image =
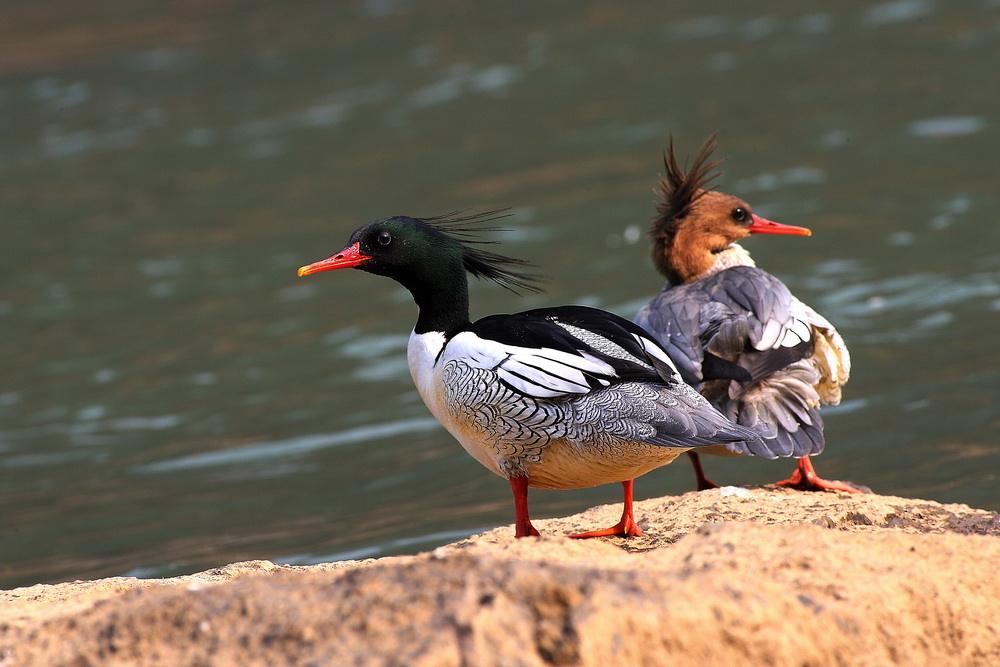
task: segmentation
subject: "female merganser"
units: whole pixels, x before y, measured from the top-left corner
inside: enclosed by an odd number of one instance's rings
[[[714,136],[707,140],[686,173],[678,166],[672,139],[664,160],[666,174],[659,184],[657,212],[650,231],[653,263],[668,280],[662,291],[639,312],[634,321],[656,337],[677,365],[682,376],[732,420],[763,435],[763,441],[747,441],[704,450],[712,454],[799,457],[795,472],[777,485],[803,489],[860,492],[853,484],[819,478],[809,458],[824,451],[824,433],[818,405],[840,403],[842,385],[849,379],[850,355],[838,331],[823,317],[793,296],[780,280],[756,267],[748,252],[736,242],[752,234],[812,235],[806,228],[780,224],[757,216],[743,199],[707,188],[718,175],[718,162],[708,162],[716,144]],[[697,453],[690,452],[700,490],[717,486],[704,475]]]
[[[420,312],[407,347],[408,364],[417,390],[429,410],[475,459],[497,475],[508,479],[514,496],[517,537],[539,535],[529,520],[527,487],[580,488],[620,481],[624,487],[624,510],[621,521],[612,528],[573,536],[641,535],[632,513],[632,479],[665,464],[689,448],[724,443],[760,447],[759,438],[752,430],[733,424],[681,380],[667,353],[638,326],[611,313],[580,306],[537,309],[510,315],[495,315],[470,323],[466,272],[513,290],[537,290],[533,277],[517,271],[528,263],[476,248],[473,225],[498,218],[494,213],[468,216],[420,219],[400,216],[373,222],[355,231],[344,249],[327,259],[299,268],[298,276],[351,267],[392,278],[409,290]]]

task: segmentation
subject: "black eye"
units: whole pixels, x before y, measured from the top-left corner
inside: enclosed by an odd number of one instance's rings
[[[378,236],[378,243],[383,246],[387,246],[391,243],[392,239],[391,235],[386,231],[382,231]]]
[[[731,216],[734,221],[742,223],[747,221],[749,218],[749,214],[747,210],[741,207],[736,207],[731,212]]]

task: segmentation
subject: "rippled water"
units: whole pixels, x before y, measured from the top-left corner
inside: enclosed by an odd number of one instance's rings
[[[715,130],[727,159],[722,187],[747,198],[763,215],[814,229],[812,239],[765,237],[747,243],[757,260],[838,325],[851,347],[855,370],[841,406],[827,411],[829,449],[816,463],[821,472],[893,493],[999,508],[1000,242],[998,172],[1000,92],[993,82],[1000,55],[1000,5],[995,2],[843,2],[820,14],[780,0],[708,15],[699,5],[564,3],[531,8],[373,0],[359,3],[193,3],[167,12],[124,3],[9,3],[0,9],[0,344],[0,586],[127,573],[153,577],[252,557],[299,563],[419,550],[512,519],[507,486],[480,467],[432,421],[411,387],[403,352],[415,311],[407,295],[391,282],[356,272],[296,280],[295,267],[339,249],[351,230],[375,216],[511,206],[516,212],[504,249],[539,263],[552,278],[548,294],[522,298],[479,284],[472,293],[477,315],[572,302],[598,305],[629,316],[660,287],[643,242],[661,150],[670,132],[689,151]],[[789,462],[710,459],[709,473],[724,483],[760,483],[786,475]],[[618,499],[618,488],[533,494],[533,510],[540,518]],[[689,490],[692,473],[683,461],[639,480],[639,496]]]

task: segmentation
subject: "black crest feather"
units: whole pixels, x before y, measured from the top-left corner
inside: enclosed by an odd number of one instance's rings
[[[687,170],[683,170],[678,163],[675,151],[673,138],[670,136],[669,145],[663,156],[665,173],[655,190],[657,196],[656,215],[653,221],[651,233],[656,236],[670,233],[677,220],[684,218],[690,211],[691,207],[719,176],[718,167],[722,160],[709,161],[717,145],[717,135],[713,134],[706,139]]]
[[[530,292],[541,292],[542,276],[521,270],[536,267],[530,262],[489,251],[476,246],[495,244],[495,241],[481,239],[479,235],[484,232],[502,232],[511,230],[488,224],[513,216],[511,209],[498,209],[480,212],[454,211],[443,215],[419,219],[455,245],[460,246],[464,268],[477,278],[490,280],[515,293]]]

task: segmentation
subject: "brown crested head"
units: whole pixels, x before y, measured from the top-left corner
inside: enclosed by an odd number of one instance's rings
[[[710,160],[717,144],[713,134],[706,140],[688,168],[683,170],[677,161],[672,138],[664,155],[665,174],[656,187],[657,213],[652,222],[650,231],[652,260],[658,271],[675,284],[689,281],[709,271],[716,263],[717,255],[735,242],[753,233],[768,233],[810,235],[809,229],[777,224],[755,215],[749,204],[736,196],[708,189],[710,184],[719,177],[719,161]]]

